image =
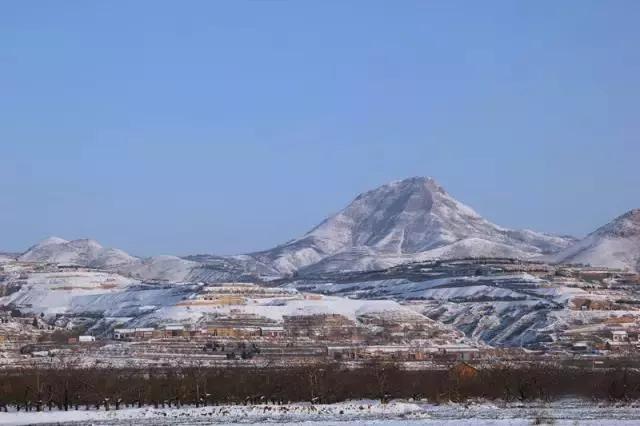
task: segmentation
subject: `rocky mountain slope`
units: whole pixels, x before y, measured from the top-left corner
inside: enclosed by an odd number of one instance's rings
[[[549,258],[558,263],[578,263],[630,270],[640,272],[640,209],[634,209],[622,215],[598,229],[573,245]]]

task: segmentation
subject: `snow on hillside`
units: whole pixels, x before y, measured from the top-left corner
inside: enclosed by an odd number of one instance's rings
[[[419,281],[414,281],[407,279],[396,279],[341,283],[324,282],[316,283],[310,283],[300,280],[286,285],[290,288],[296,288],[302,291],[308,291],[326,294],[339,294],[345,296],[363,298],[390,298],[398,300],[450,299],[461,298],[469,301],[488,298],[499,299],[530,299],[534,289],[541,285],[544,281],[528,274],[506,274],[495,276],[457,276]]]
[[[142,280],[154,280],[172,282],[183,282],[187,280],[193,269],[200,265],[196,262],[187,260],[174,256],[163,255],[149,258],[132,263],[120,266],[117,271]]]
[[[582,240],[550,257],[552,261],[559,263],[577,263],[623,269],[640,272],[640,208],[628,212],[590,234]]]
[[[121,250],[102,247],[98,242],[89,239],[85,239],[70,241],[55,237],[51,237],[32,247],[19,257],[19,261],[32,262],[43,262],[63,264],[84,266],[96,268],[110,268],[115,266],[129,264],[138,260]]]
[[[169,305],[175,304],[188,297],[198,290],[196,286],[176,285],[174,286],[131,286],[124,291],[77,295],[70,300],[68,311],[75,314],[97,314],[105,317],[134,318]]]
[[[351,319],[364,315],[375,315],[409,321],[426,320],[424,316],[391,300],[354,300],[333,296],[305,295],[294,289],[279,290],[277,296],[266,297],[258,290],[255,297],[247,296],[240,302],[233,304],[198,303],[195,299],[207,288],[202,284],[143,284],[136,280],[106,271],[69,270],[54,272],[34,272],[18,271],[0,282],[0,286],[8,286],[16,290],[0,298],[0,305],[12,305],[25,313],[38,314],[43,313],[48,317],[60,314],[83,317],[104,318],[98,324],[115,322],[137,326],[179,322],[197,323],[212,316],[245,314],[258,316],[280,322],[288,315],[339,314]]]
[[[22,311],[51,315],[71,312],[74,298],[89,295],[116,293],[124,291],[130,286],[137,283],[137,281],[119,275],[106,272],[74,271],[72,272],[38,272],[27,274],[27,278],[23,280],[18,291],[7,296],[0,298],[0,305],[12,304],[18,306]]]
[[[326,220],[302,237],[270,250],[253,254],[256,259],[264,263],[269,263],[282,273],[291,273],[298,270],[317,272],[325,272],[335,270],[365,270],[396,265],[404,261],[422,260],[432,258],[454,258],[472,256],[495,256],[525,258],[555,252],[566,247],[573,242],[571,238],[552,236],[527,230],[509,230],[490,223],[469,207],[454,199],[434,179],[417,177],[391,183],[359,196],[342,211]]]
[[[19,257],[19,261],[30,262],[42,262],[66,265],[74,265],[117,272],[140,280],[174,282],[183,282],[189,278],[193,270],[202,264],[174,256],[156,256],[144,259],[133,257],[121,250],[102,247],[97,241],[86,239],[69,241],[55,237],[51,237],[32,247]]]
[[[290,288],[296,288],[301,291],[310,291],[356,298],[385,298],[396,300],[436,321],[453,326],[472,339],[493,345],[519,346],[536,342],[561,327],[565,317],[559,316],[554,312],[564,312],[566,307],[574,297],[584,297],[586,293],[583,289],[554,284],[526,273],[483,276],[455,276],[417,281],[402,278],[394,279],[339,283],[331,282],[307,282],[300,280],[286,285]]]
[[[390,300],[355,300],[338,297],[327,296],[310,299],[305,298],[296,292],[290,297],[248,299],[246,304],[238,305],[177,305],[165,306],[136,320],[133,325],[139,326],[152,325],[175,321],[194,323],[204,319],[209,315],[225,315],[242,313],[267,318],[281,323],[284,316],[300,316],[324,314],[339,314],[353,320],[362,315],[373,314],[383,316],[388,315],[396,317],[403,316],[408,320],[425,318],[410,309]]]
[[[461,303],[441,301],[415,305],[416,309],[420,312],[435,320],[451,325],[464,332],[467,337],[496,346],[521,346],[537,342],[544,338],[553,327],[554,321],[550,314],[551,310],[535,300],[523,300],[521,301],[491,301],[471,303]]]

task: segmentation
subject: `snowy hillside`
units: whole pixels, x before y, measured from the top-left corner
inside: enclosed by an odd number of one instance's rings
[[[7,263],[15,260],[14,257],[13,257],[9,255],[0,253],[0,263]]]
[[[289,280],[281,283],[284,288],[294,288],[301,291],[359,299],[385,299],[395,300],[441,323],[453,326],[470,338],[495,346],[533,346],[558,341],[563,333],[593,335],[594,331],[603,332],[610,317],[640,318],[640,312],[637,308],[640,298],[637,283],[638,277],[614,270],[602,272],[601,281],[595,281],[590,269],[558,267],[542,263],[500,259],[461,259],[445,261],[432,261],[409,264],[378,271],[327,274]],[[583,273],[589,278],[583,279]]]
[[[634,209],[615,219],[608,224],[598,229],[572,246],[550,257],[552,261],[559,263],[578,263],[630,270],[640,272],[640,209]]]
[[[464,337],[459,332],[430,320],[420,313],[391,300],[360,300],[331,296],[303,294],[294,289],[270,289],[249,284],[242,284],[211,288],[201,284],[145,284],[112,272],[94,271],[78,268],[54,268],[41,272],[39,266],[27,266],[16,264],[0,277],[0,306],[17,307],[23,314],[42,315],[48,319],[55,317],[59,324],[64,320],[85,324],[92,327],[93,332],[102,333],[115,324],[134,326],[155,326],[177,322],[193,325],[216,318],[227,317],[258,319],[272,323],[283,323],[285,316],[304,316],[338,314],[355,321],[361,318],[378,318],[414,324],[420,323],[435,331],[443,338],[458,339]],[[204,298],[207,293],[221,289],[232,294],[243,294],[243,297],[222,299],[224,303]]]
[[[41,262],[65,265],[72,265],[100,269],[117,272],[138,279],[148,281],[183,282],[190,279],[193,271],[202,264],[170,255],[152,257],[144,259],[134,257],[119,249],[104,248],[94,240],[84,239],[69,241],[55,237],[51,237],[30,248],[17,259],[26,262]]]
[[[517,274],[501,274],[493,276],[454,276],[416,281],[412,281],[405,278],[341,283],[331,282],[306,283],[302,281],[292,283],[287,285],[302,291],[310,291],[356,298],[375,299],[383,298],[401,301],[431,318],[443,323],[452,325],[470,337],[492,345],[507,346],[517,346],[533,343],[545,337],[553,327],[555,320],[550,313],[564,308],[572,297],[579,297],[585,293],[581,289],[556,286],[526,273]]]
[[[38,272],[22,274],[26,276],[9,278],[7,285],[16,285],[19,290],[4,297],[0,297],[0,305],[15,305],[26,311],[49,314],[49,315],[66,313],[73,310],[74,300],[89,295],[100,295],[118,293],[126,290],[137,283],[136,281],[119,275],[105,272],[81,271],[71,272]]]
[[[179,304],[165,306],[155,311],[137,318],[132,324],[136,326],[150,326],[163,323],[179,321],[193,324],[213,315],[248,314],[282,323],[284,317],[294,315],[302,316],[332,314],[338,314],[354,320],[363,315],[378,315],[392,317],[402,316],[406,321],[427,320],[426,318],[410,309],[390,300],[354,300],[345,298],[328,296],[318,296],[313,299],[307,299],[294,290],[290,297],[266,298],[249,298],[245,304],[239,305],[214,306],[210,305],[194,306]],[[434,327],[438,326],[433,322]]]
[[[84,266],[96,268],[108,268],[131,263],[138,260],[121,250],[102,247],[98,242],[88,239],[84,239],[69,241],[55,237],[51,237],[37,244],[29,249],[19,257],[19,261],[34,262],[43,262]]]
[[[143,280],[163,281],[172,282],[185,282],[191,273],[192,269],[199,265],[198,263],[190,261],[174,256],[164,256],[156,256],[142,260],[138,259],[134,262],[122,265],[117,268],[118,272]]]
[[[526,258],[538,255],[557,252],[573,242],[571,238],[552,236],[525,230],[509,230],[490,223],[469,207],[454,199],[434,179],[418,177],[390,183],[359,196],[342,211],[326,220],[303,237],[270,250],[254,254],[255,258],[264,263],[273,265],[279,272],[288,273],[309,268],[314,272],[343,269],[350,270],[362,270],[386,267],[408,261],[435,258],[447,258],[491,256]]]

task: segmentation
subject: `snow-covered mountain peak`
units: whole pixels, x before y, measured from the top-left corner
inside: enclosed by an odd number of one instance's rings
[[[405,255],[421,254],[450,245],[457,245],[451,249],[434,252],[434,256],[455,256],[459,251],[456,247],[464,247],[463,255],[482,256],[499,252],[508,254],[510,247],[514,257],[529,256],[554,252],[566,247],[572,240],[528,231],[509,230],[490,223],[471,208],[455,199],[432,177],[413,177],[386,184],[357,196],[346,208],[327,219],[302,237],[270,250],[253,255],[261,262],[273,265],[279,271],[289,273],[322,261],[328,267],[326,259],[339,254],[341,264],[353,257],[352,269],[359,269],[357,253],[368,252],[366,268],[377,267],[375,259],[384,257],[384,266],[389,266],[389,256],[395,256],[398,261],[408,261]]]

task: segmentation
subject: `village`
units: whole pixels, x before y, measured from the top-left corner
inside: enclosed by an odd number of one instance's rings
[[[0,347],[6,360],[10,352],[25,359],[80,354],[86,359],[97,358],[103,360],[128,358],[163,364],[179,359],[196,360],[200,362],[223,362],[247,360],[264,360],[302,363],[319,360],[350,361],[378,359],[401,361],[425,361],[437,358],[445,360],[470,360],[478,356],[480,351],[476,346],[465,343],[451,343],[451,339],[462,341],[462,334],[454,331],[440,335],[441,331],[433,328],[433,323],[417,314],[387,315],[381,316],[374,313],[360,316],[357,320],[337,313],[311,313],[283,315],[281,321],[241,309],[257,299],[277,300],[276,306],[285,300],[318,301],[323,299],[323,295],[303,294],[284,289],[263,287],[247,283],[232,283],[207,286],[196,297],[176,303],[176,309],[207,309],[207,315],[195,323],[166,322],[155,326],[133,327],[114,327],[101,335],[81,334],[50,325],[37,316],[22,316],[6,308],[0,308]]]
[[[81,267],[35,263],[4,264],[3,296],[14,295],[22,288],[38,288],[47,302],[60,295],[75,300],[104,300],[103,304],[110,304],[108,297],[118,296],[123,289],[138,298],[151,293],[175,301],[148,314],[135,317],[116,315],[108,318],[94,317],[90,313],[41,312],[33,305],[19,307],[13,304],[0,305],[0,367],[49,362],[57,358],[83,358],[82,365],[170,365],[175,362],[233,365],[248,363],[268,365],[320,362],[358,363],[378,360],[408,363],[415,368],[429,368],[457,361],[481,364],[498,360],[594,360],[637,356],[640,352],[640,305],[637,301],[638,275],[615,270],[574,265],[554,267],[538,262],[517,262],[501,259],[451,261],[434,264],[436,272],[453,270],[456,274],[489,277],[524,272],[544,282],[526,290],[529,294],[540,293],[554,303],[558,286],[562,285],[564,328],[553,331],[552,338],[527,347],[496,347],[468,338],[463,332],[419,314],[418,304],[410,300],[404,302],[401,309],[345,310],[343,304],[357,302],[313,292],[299,291],[287,285],[269,286],[244,282],[175,285],[171,286],[152,283],[131,283],[116,275]]]

